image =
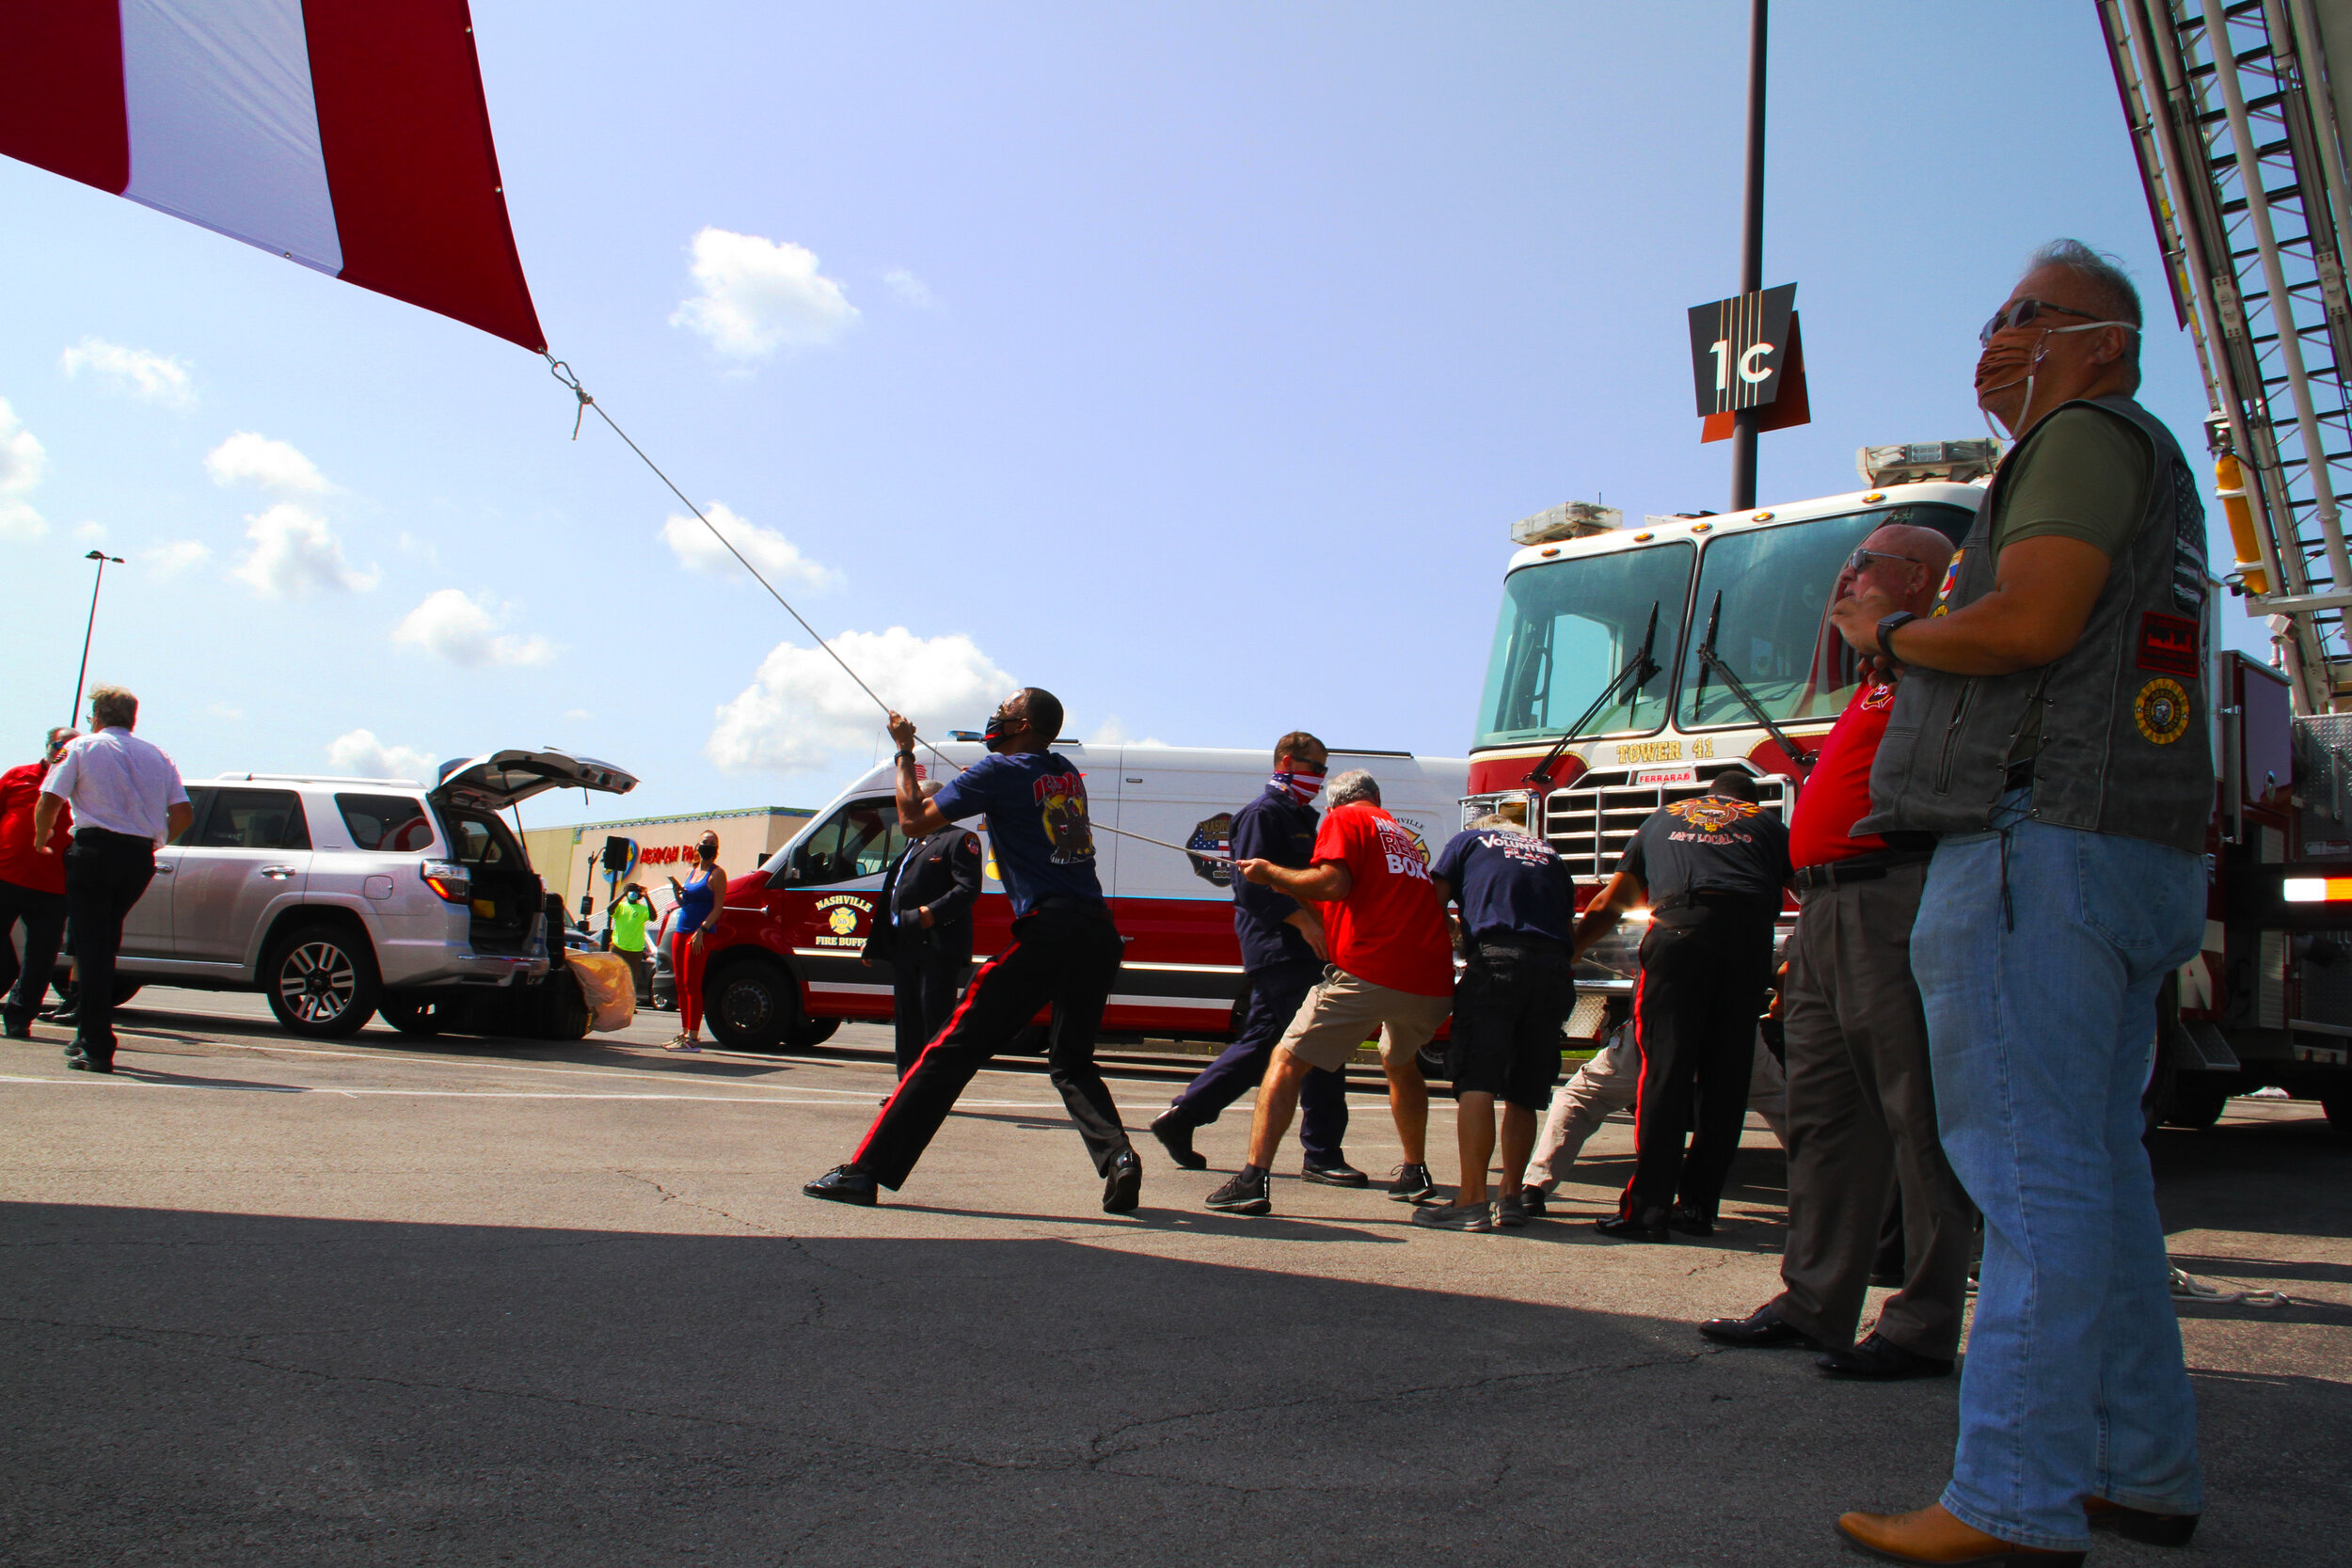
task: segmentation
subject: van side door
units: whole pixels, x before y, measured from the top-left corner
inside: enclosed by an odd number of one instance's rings
[[[311,841],[300,797],[291,788],[220,787],[181,858],[172,904],[173,956],[182,960],[244,964],[272,914],[288,903],[298,902],[305,891],[311,859]]]

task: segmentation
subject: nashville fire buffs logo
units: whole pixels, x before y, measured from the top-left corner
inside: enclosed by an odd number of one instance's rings
[[[1719,833],[1748,819],[1761,815],[1762,808],[1756,804],[1721,797],[1709,796],[1672,802],[1664,808],[1669,814],[1693,828],[1709,834]]]
[[[2180,739],[2187,731],[2190,721],[2190,705],[2186,691],[2178,682],[2169,678],[2157,678],[2149,682],[2140,689],[2135,704],[2135,717],[2139,733],[2154,745],[2169,745]]]
[[[1053,864],[1089,863],[1095,857],[1083,777],[1075,772],[1041,777],[1033,784],[1033,793],[1052,851],[1050,858]]]

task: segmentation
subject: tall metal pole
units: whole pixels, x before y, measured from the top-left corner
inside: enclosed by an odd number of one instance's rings
[[[95,613],[103,582],[103,566],[108,563],[123,563],[123,558],[111,557],[97,549],[91,549],[85,558],[97,563],[91,602],[86,630],[85,643],[77,674],[76,689],[68,718],[69,728],[77,723],[87,662],[94,628]]]
[[[1740,293],[1751,294],[1762,290],[1762,268],[1768,0],[1752,0],[1742,225]],[[1730,512],[1752,510],[1756,502],[1756,453],[1758,408],[1747,408],[1734,413]]]

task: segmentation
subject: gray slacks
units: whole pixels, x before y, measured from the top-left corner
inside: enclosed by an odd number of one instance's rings
[[[1526,1184],[1539,1186],[1548,1194],[1569,1175],[1585,1143],[1613,1112],[1630,1110],[1636,1099],[1641,1063],[1629,1022],[1612,1035],[1598,1053],[1554,1090],[1524,1178]],[[1748,1108],[1764,1117],[1776,1137],[1787,1144],[1781,1066],[1760,1046],[1754,1052]]]
[[[1905,1284],[1882,1307],[1876,1330],[1883,1338],[1920,1354],[1947,1359],[1956,1354],[1973,1241],[1974,1209],[1940,1147],[1924,1010],[1910,965],[1910,940],[1928,867],[1924,863],[1891,867],[1884,879],[1807,890],[1787,951],[1789,970],[1783,994],[1787,1053],[1789,1226],[1782,1267],[1784,1291],[1771,1305],[1775,1314],[1820,1342],[1839,1347],[1853,1341],[1892,1189],[1899,1179],[1905,1231]]]

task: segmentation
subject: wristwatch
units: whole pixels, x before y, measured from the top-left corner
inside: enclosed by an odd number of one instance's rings
[[[1880,620],[1876,625],[1875,633],[1880,652],[1888,657],[1893,657],[1890,641],[1891,635],[1902,626],[1920,618],[1912,612],[1905,610],[1898,610]]]

